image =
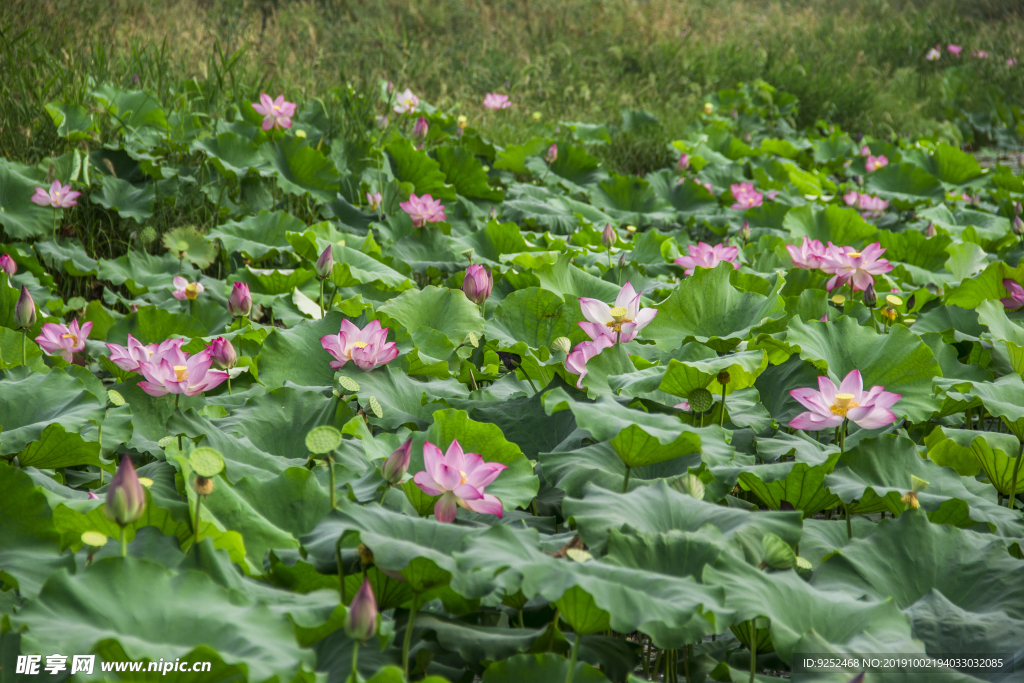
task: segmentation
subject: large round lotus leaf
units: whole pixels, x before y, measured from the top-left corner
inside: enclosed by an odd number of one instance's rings
[[[87,390],[82,382],[59,369],[53,369],[47,374],[30,373],[22,366],[9,372],[7,378],[0,380],[0,395],[4,396],[0,404],[0,425],[3,429],[0,439],[0,455],[18,453],[31,442],[39,440],[47,426],[58,422],[66,432],[79,433],[87,422],[101,419],[104,411],[103,405]]]
[[[226,221],[210,231],[208,235],[209,239],[218,239],[228,251],[242,254],[245,258],[257,261],[276,256],[280,253],[293,251],[286,237],[286,233],[305,230],[305,224],[287,212],[279,211],[272,212],[262,211],[256,215],[237,221]]]
[[[434,287],[428,287],[422,290],[409,290],[384,304],[378,310],[403,327],[411,336],[421,355],[438,360],[447,360],[471,332],[479,336],[483,335],[484,325],[479,307],[469,301],[461,291]]]
[[[16,627],[29,629],[22,634],[22,651],[48,653],[57,652],[88,653],[104,640],[116,639],[131,660],[183,657],[200,642],[214,649],[226,664],[244,664],[253,680],[265,680],[273,675],[289,681],[299,666],[313,667],[312,653],[298,648],[290,621],[265,607],[216,584],[200,572],[173,573],[152,562],[131,558],[113,558],[96,562],[89,571],[75,575],[59,572],[50,577],[36,599],[29,602],[12,620]]]
[[[516,655],[505,660],[492,663],[485,671],[482,678],[482,683],[517,683],[523,681],[529,681],[539,683],[563,683],[566,679],[569,668],[569,660],[552,653],[526,654]],[[577,662],[573,680],[582,683],[603,683],[608,680],[599,670],[583,662]]]

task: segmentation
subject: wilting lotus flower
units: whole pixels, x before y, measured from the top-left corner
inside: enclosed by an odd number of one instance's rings
[[[183,277],[176,275],[173,279],[174,290],[172,294],[176,300],[195,300],[205,289],[203,285],[199,282],[191,283]]]
[[[62,185],[59,180],[54,180],[48,191],[40,187],[36,187],[34,195],[31,197],[31,201],[36,204],[42,206],[50,206],[56,208],[68,208],[77,205],[76,198],[82,194],[77,191],[73,191],[71,185]]]
[[[124,527],[137,521],[142,517],[146,506],[145,491],[136,473],[130,458],[126,454],[121,460],[117,470],[110,483],[107,490],[104,511],[105,515],[120,526]]]
[[[838,389],[828,376],[818,376],[819,390],[805,387],[788,392],[808,410],[795,418],[790,424],[792,428],[813,431],[839,427],[846,418],[865,429],[876,429],[890,424],[896,420],[896,416],[889,408],[903,396],[885,391],[883,386],[873,386],[869,392],[864,392],[862,378],[859,370],[853,370],[844,379]]]
[[[489,93],[484,97],[483,105],[485,109],[494,110],[506,109],[512,106],[508,96],[506,95],[494,93]]]
[[[545,154],[545,160],[549,165],[554,163],[558,157],[558,153],[557,144],[552,144],[549,148]]]
[[[731,208],[735,210],[744,210],[761,206],[763,198],[763,195],[755,190],[752,183],[744,182],[730,185],[730,189],[735,201]]]
[[[416,121],[413,128],[412,134],[414,138],[421,139],[425,138],[429,129],[429,125],[427,119],[424,117],[419,117]]]
[[[23,286],[17,303],[16,301],[14,320],[19,327],[25,329],[31,327],[36,323],[37,317],[36,308],[33,300],[26,286]]]
[[[810,240],[807,236],[803,236],[803,243],[799,248],[795,245],[787,245],[786,248],[795,266],[806,269],[816,269],[820,268],[825,257],[825,248],[818,239]]]
[[[696,245],[688,245],[688,256],[679,257],[674,260],[675,264],[684,269],[685,275],[692,275],[697,267],[712,269],[723,261],[731,263],[735,269],[739,269],[740,265],[736,260],[738,253],[738,247],[728,247],[722,244],[711,245],[701,242]]]
[[[187,357],[180,349],[185,339],[170,339],[158,344],[144,345],[129,334],[127,341],[127,348],[113,343],[106,343],[111,352],[109,360],[122,370],[133,372],[137,372],[141,364],[154,360],[158,362],[166,357],[172,365],[185,365]]]
[[[446,220],[446,216],[444,213],[445,206],[440,204],[440,200],[433,199],[430,194],[426,194],[419,197],[412,193],[408,202],[403,202],[399,204],[400,208],[412,217],[414,227],[421,228],[427,224]]]
[[[975,58],[984,59],[989,59],[989,52],[982,50],[975,50],[971,53]]]
[[[885,166],[889,163],[888,159],[884,155],[874,156],[869,155],[865,165],[867,171],[872,172]]]
[[[1010,296],[1000,300],[1006,309],[1011,310],[1024,306],[1024,287],[1015,281],[1010,279],[1003,279],[1002,283]]]
[[[502,518],[503,510],[501,502],[493,495],[484,493],[485,487],[494,481],[507,466],[499,463],[485,463],[479,454],[464,453],[457,440],[453,440],[446,453],[442,454],[441,450],[429,441],[425,443],[423,452],[425,471],[416,473],[413,480],[423,492],[431,496],[442,495],[433,508],[438,522],[449,523],[455,520],[457,506],[482,514],[492,514]]]
[[[7,254],[2,254],[0,257],[0,272],[6,273],[9,277],[13,277],[17,271],[17,263]]]
[[[252,309],[252,300],[248,285],[241,282],[235,282],[228,302],[228,308],[230,313],[233,317],[248,316]]]
[[[362,331],[348,320],[343,320],[338,335],[326,335],[320,338],[322,346],[335,360],[330,363],[331,368],[340,369],[349,361],[354,362],[356,366],[364,370],[370,370],[387,363],[397,357],[398,353],[397,343],[386,341],[389,328],[381,328],[379,320],[372,320]]]
[[[382,195],[380,192],[372,193],[367,192],[366,195],[367,201],[370,208],[373,212],[378,212],[382,205]]]
[[[677,163],[677,167],[681,172],[688,168],[690,159],[688,155],[685,152],[681,154]]]
[[[957,57],[959,57],[962,50],[962,46],[957,45],[953,44],[949,44],[947,47],[948,52]]]
[[[884,274],[893,270],[893,266],[885,259],[878,258],[887,250],[877,242],[864,248],[863,253],[852,250],[846,251],[842,248],[830,245],[825,254],[821,269],[833,275],[826,285],[829,291],[852,281],[853,292],[865,289],[869,283],[874,282],[874,275]]]
[[[283,93],[273,100],[267,93],[261,93],[259,103],[252,103],[252,106],[257,113],[263,116],[262,129],[268,131],[275,127],[288,128],[292,126],[291,116],[293,118],[297,104],[285,101]]]
[[[613,342],[626,343],[633,340],[642,329],[651,322],[658,313],[657,309],[651,308],[639,309],[641,295],[633,289],[631,283],[627,281],[618,294],[613,307],[599,300],[580,296],[579,301],[583,314],[589,322],[579,322],[579,326],[595,341],[603,337]]]
[[[207,348],[211,359],[220,369],[229,369],[233,368],[237,360],[237,354],[231,342],[223,337],[217,337],[211,341]]]
[[[334,263],[331,246],[327,246],[315,262],[314,269],[318,278],[323,279],[329,276],[333,268]]]
[[[492,273],[482,266],[477,264],[473,264],[468,267],[463,281],[462,290],[466,295],[469,300],[478,305],[483,304],[490,295],[493,287],[493,278]]]
[[[410,438],[391,454],[382,465],[380,470],[383,479],[390,485],[395,485],[401,482],[409,467],[411,456],[412,439]]]
[[[64,360],[71,364],[73,353],[84,351],[85,342],[91,331],[93,323],[89,322],[80,327],[77,318],[68,326],[55,323],[46,323],[42,326],[40,335],[34,339],[48,354],[59,353]]]
[[[419,104],[419,100],[417,96],[412,93],[410,89],[406,88],[403,92],[398,95],[396,99],[396,104],[393,109],[395,112],[400,114],[410,112],[416,109]]]
[[[170,393],[194,396],[214,388],[229,378],[229,373],[210,369],[212,359],[208,349],[191,356],[186,356],[183,364],[176,364],[166,356],[157,359],[156,355],[147,362],[140,363],[139,370],[147,380],[137,384],[149,395],[157,397]],[[181,363],[181,356],[185,356],[179,347],[169,353],[178,356],[176,363]]]
[[[586,363],[592,358],[598,355],[603,350],[613,345],[614,341],[609,336],[601,336],[593,341],[581,342],[568,355],[565,361],[566,368],[569,372],[579,375],[576,385],[579,390],[583,388],[582,383],[587,373]]]
[[[926,61],[937,61],[941,56],[941,52],[938,45],[937,45],[928,51],[925,57]]]
[[[369,579],[364,579],[361,587],[353,599],[345,616],[344,625],[345,634],[352,640],[365,641],[372,637],[376,632],[377,628],[378,612],[376,600]]]

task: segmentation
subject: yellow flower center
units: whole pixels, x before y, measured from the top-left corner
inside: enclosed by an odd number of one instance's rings
[[[188,283],[185,288],[186,297],[191,300],[197,298],[198,293],[196,283]]]
[[[403,104],[407,106],[412,107],[413,105],[413,101],[411,98],[407,98],[403,100]]]
[[[854,394],[841,393],[836,395],[834,404],[830,409],[832,414],[845,417],[848,411],[852,408],[858,407],[860,405],[854,400]]]
[[[176,377],[175,381],[179,382],[187,380],[188,376],[188,371],[187,366],[174,366],[175,377]]]
[[[851,258],[859,258],[861,257],[861,253],[856,251],[852,251],[847,253],[847,256]]]
[[[623,307],[613,307],[609,312],[614,321],[606,323],[607,327],[611,328],[616,332],[621,332],[621,328],[624,323],[632,322],[632,319],[626,317],[628,314],[628,310]]]
[[[78,336],[72,333],[67,334],[62,334],[62,338],[68,339],[72,339],[73,347],[78,345]]]
[[[364,348],[369,345],[365,342],[360,341],[356,342],[355,342],[350,345],[354,348]]]
[[[464,471],[460,471],[461,478],[460,485],[466,483],[467,481],[467,475]]]

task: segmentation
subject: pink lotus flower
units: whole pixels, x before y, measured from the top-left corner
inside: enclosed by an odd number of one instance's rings
[[[506,109],[512,106],[511,102],[509,100],[509,96],[495,93],[488,93],[485,97],[483,103],[484,108],[490,110],[495,110]]]
[[[462,289],[468,299],[478,305],[483,304],[491,294],[493,286],[493,277],[492,273],[482,266],[477,264],[472,264],[467,268],[463,282]]]
[[[1012,67],[1016,66],[1018,62],[1016,58],[1011,57],[1006,60],[1006,64],[1008,67]]]
[[[825,248],[818,239],[810,240],[807,236],[803,236],[803,243],[799,248],[795,245],[786,245],[786,248],[795,266],[809,270],[821,268],[825,258]]]
[[[779,190],[770,190],[765,193],[765,197],[770,201],[774,201],[778,194],[779,194]]]
[[[947,47],[948,52],[955,56],[959,58],[960,54],[962,50],[962,46],[957,45],[953,44],[949,44]]]
[[[228,302],[228,308],[230,313],[233,317],[248,316],[252,309],[252,300],[248,285],[241,282],[235,282]]]
[[[347,320],[342,320],[340,331],[337,335],[326,335],[320,338],[322,346],[335,360],[330,363],[330,368],[339,369],[351,360],[358,367],[367,371],[386,364],[398,356],[397,343],[386,341],[389,328],[381,328],[379,320],[373,320],[362,330]]]
[[[138,372],[141,364],[149,362],[155,358],[156,363],[165,358],[173,365],[184,365],[187,357],[180,349],[185,339],[170,339],[158,344],[144,345],[129,334],[127,341],[127,348],[113,343],[105,344],[112,351],[108,359],[121,369],[130,372]]]
[[[447,220],[444,212],[445,206],[438,200],[433,199],[429,193],[418,197],[411,193],[409,201],[400,203],[399,207],[412,217],[414,227],[421,228],[427,224]]]
[[[938,45],[928,50],[925,57],[926,61],[937,61],[941,56],[941,52]]]
[[[690,406],[689,402],[685,400],[673,406],[673,408],[685,411],[690,411]]]
[[[415,473],[414,482],[425,493],[431,496],[442,495],[435,505],[434,512],[438,522],[450,523],[456,519],[457,506],[481,514],[492,514],[502,518],[503,514],[502,502],[492,495],[484,493],[485,487],[492,483],[507,466],[500,463],[485,463],[479,454],[464,453],[457,440],[453,440],[446,453],[442,454],[441,450],[429,441],[425,443],[423,452],[425,471]]]
[[[53,323],[47,323],[43,324],[40,335],[34,339],[48,354],[59,353],[64,360],[71,364],[73,353],[84,351],[85,342],[91,331],[93,323],[89,321],[80,327],[77,318],[69,326]]]
[[[380,192],[372,193],[367,192],[366,196],[369,207],[373,212],[378,212],[382,205],[382,195]]]
[[[871,152],[870,147],[867,145],[863,145],[860,151],[860,155],[865,157],[870,156]]]
[[[868,172],[872,172],[885,166],[889,163],[888,159],[884,155],[874,156],[869,155],[865,167]]]
[[[413,111],[419,106],[419,100],[417,96],[412,93],[410,89],[406,88],[403,92],[398,95],[396,99],[396,105],[392,108],[395,112],[400,114]]]
[[[205,289],[201,283],[191,283],[183,277],[176,275],[173,279],[173,284],[175,288],[172,294],[176,300],[195,300]]]
[[[858,201],[859,197],[859,192],[856,190],[851,190],[848,194],[843,195],[843,199],[847,206],[851,206],[855,205]]]
[[[592,358],[598,355],[605,349],[613,345],[614,341],[611,337],[602,335],[593,341],[581,342],[567,355],[565,362],[566,367],[569,372],[579,375],[576,385],[579,390],[583,388],[582,383],[587,373],[586,363]]]
[[[36,204],[42,206],[50,206],[56,208],[69,208],[78,204],[76,200],[82,193],[73,191],[71,185],[62,185],[59,180],[54,180],[48,191],[40,187],[36,187],[34,195],[31,197],[31,201]]]
[[[843,196],[844,201],[847,205],[852,206],[856,205],[862,212],[862,217],[867,218],[881,216],[889,204],[889,202],[854,190]]]
[[[839,248],[831,245],[826,250],[821,269],[833,275],[826,285],[829,291],[850,282],[854,292],[866,289],[868,285],[874,283],[874,276],[889,272],[894,268],[887,260],[877,258],[887,250],[877,242],[864,248],[863,252],[858,252],[848,247]]]
[[[268,94],[262,92],[259,103],[252,103],[253,110],[264,117],[262,124],[262,130],[268,131],[276,127],[289,128],[293,125],[291,119],[294,115],[297,104],[285,101],[283,94],[272,100]]]
[[[0,257],[0,272],[6,273],[9,278],[14,276],[17,271],[17,263],[7,254],[2,254]]]
[[[853,370],[844,379],[838,389],[828,376],[818,376],[819,391],[805,387],[788,392],[809,411],[800,414],[790,424],[791,428],[816,431],[838,427],[847,419],[866,429],[876,429],[890,424],[896,420],[896,416],[890,409],[903,395],[884,391],[883,386],[873,386],[869,392],[864,392],[862,378],[859,370]]]
[[[579,322],[579,326],[595,341],[605,336],[612,342],[626,343],[633,340],[642,329],[651,322],[658,313],[657,309],[651,308],[639,309],[641,295],[633,289],[631,283],[627,281],[618,294],[613,307],[593,298],[580,297],[579,301],[583,314],[589,322]]]
[[[684,171],[688,168],[690,159],[688,155],[685,152],[680,155],[677,165],[677,167],[680,171]]]
[[[755,190],[752,183],[744,182],[730,185],[730,190],[735,201],[731,208],[735,210],[744,210],[761,206],[763,195]]]
[[[139,370],[146,379],[137,385],[151,396],[158,397],[170,393],[194,396],[214,388],[229,378],[229,373],[210,369],[212,359],[208,349],[188,357],[178,346],[169,354],[178,357],[174,363],[167,357],[156,358],[156,354],[147,362],[140,363]],[[182,364],[181,356],[185,357]]]
[[[545,160],[549,165],[554,163],[558,157],[558,151],[557,144],[552,144],[549,148],[545,154]]]
[[[697,267],[711,269],[715,267],[721,262],[730,262],[736,270],[741,266],[736,260],[738,253],[738,247],[729,247],[722,244],[711,245],[701,242],[696,245],[688,245],[688,256],[679,257],[674,260],[675,264],[684,269],[685,275],[692,275]]]
[[[1002,284],[1010,296],[1005,298],[999,299],[1007,310],[1012,310],[1024,306],[1024,287],[1015,281],[1010,279],[1003,279]]]
[[[237,360],[237,354],[233,346],[229,340],[223,337],[217,337],[210,342],[206,349],[209,353],[211,359],[220,369],[229,369],[233,368]]]
[[[427,119],[424,117],[419,117],[416,121],[413,128],[412,134],[414,138],[421,139],[425,138],[429,129],[429,125]]]
[[[973,57],[980,59],[988,59],[990,55],[987,51],[981,50],[974,50],[972,53]]]

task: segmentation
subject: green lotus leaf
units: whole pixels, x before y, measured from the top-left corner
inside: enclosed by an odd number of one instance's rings
[[[273,177],[281,191],[301,197],[308,194],[318,201],[328,202],[336,198],[340,188],[338,173],[333,164],[319,151],[299,137],[287,136],[271,141],[265,142],[259,146],[259,154],[267,163],[267,168],[261,173],[266,177]]]
[[[203,336],[207,333],[206,329],[197,319],[186,313],[174,313],[155,306],[145,306],[114,323],[108,332],[107,340],[123,345],[127,343],[128,334],[144,344],[157,344],[171,338]]]
[[[82,465],[100,465],[99,455],[100,447],[99,443],[85,441],[80,434],[66,431],[60,423],[53,423],[44,428],[38,440],[31,443],[18,454],[18,462],[23,467],[34,467],[40,469],[52,469]]]
[[[952,468],[961,476],[976,477],[981,471],[981,464],[970,446],[976,438],[982,438],[975,430],[955,429],[938,426],[929,433],[924,442],[927,449],[927,458],[939,465]],[[1006,445],[1002,438],[1009,435],[995,434],[985,434],[984,438],[993,437],[1002,445]]]
[[[230,131],[217,135],[195,140],[191,143],[192,149],[204,152],[219,172],[228,178],[244,177],[248,172],[253,171],[259,173],[265,171],[267,167],[267,161],[259,155],[259,146],[253,144],[252,139]]]
[[[484,322],[478,306],[469,301],[462,291],[430,286],[420,290],[409,290],[379,307],[378,311],[402,326],[410,334],[422,357],[426,356],[436,361],[449,359],[470,332],[480,336],[484,333]]]
[[[721,395],[723,387],[718,378],[727,379],[724,389],[726,395],[753,385],[755,380],[768,366],[767,354],[762,350],[742,352],[704,361],[680,361],[672,358],[658,388],[673,395],[685,397],[698,388],[706,389],[714,395]]]
[[[947,304],[966,309],[974,309],[987,299],[999,299],[1006,296],[1005,289],[1002,285],[1003,279],[1009,279],[1017,281],[1024,281],[1024,263],[1013,269],[1001,261],[995,261],[987,266],[981,274],[975,277],[965,280],[948,292],[945,298]]]
[[[501,202],[505,194],[500,190],[492,189],[489,184],[487,174],[483,168],[483,164],[469,150],[462,146],[452,147],[447,146],[436,149],[434,153],[441,171],[445,176],[446,183],[452,186],[460,196],[497,202]]]
[[[127,219],[131,219],[141,224],[152,217],[156,198],[156,185],[152,183],[145,183],[140,187],[120,178],[112,176],[102,176],[100,190],[89,195],[90,200],[106,209],[117,211],[119,215]]]
[[[31,201],[35,188],[47,185],[44,174],[38,170],[0,158],[0,222],[9,238],[23,239],[51,233],[53,229],[53,210],[38,206]]]
[[[45,108],[57,129],[58,135],[65,137],[70,141],[75,141],[92,138],[92,134],[97,132],[92,114],[84,107],[80,105],[67,105],[59,102],[47,103]]]
[[[216,244],[211,244],[203,233],[199,232],[195,226],[180,226],[165,233],[162,238],[162,244],[173,256],[180,258],[183,253],[184,258],[195,265],[200,269],[208,269],[216,258],[217,250]]]
[[[788,230],[793,238],[799,239],[805,236],[811,239],[817,239],[823,244],[830,242],[839,245],[859,247],[870,241],[878,231],[876,227],[866,221],[853,209],[830,205],[823,210],[817,210],[809,205],[791,209],[783,222],[783,227]]]
[[[22,368],[22,376],[15,379],[9,371],[7,379],[0,380],[0,394],[5,398],[0,404],[0,423],[3,427],[0,437],[0,455],[22,452],[32,442],[39,441],[48,426],[57,422],[67,432],[78,433],[88,422],[98,420],[102,417],[104,408],[94,395],[87,391],[84,384],[63,371],[55,368],[45,375],[24,372],[27,368]]]
[[[538,458],[546,481],[572,497],[582,497],[587,485],[591,483],[597,486],[611,490],[621,490],[626,472],[626,467],[616,450],[606,441],[575,450],[561,452],[539,453]],[[649,465],[643,465],[631,468],[628,483],[628,490],[651,485],[663,480],[672,481],[687,474],[690,468],[697,469],[702,465],[700,453],[692,453],[688,455]]]
[[[986,408],[992,415],[1001,417],[1008,428],[1020,441],[1024,442],[1024,407],[1021,403],[1020,397],[1024,391],[1024,382],[1019,375],[1005,375],[990,383],[974,383],[967,397],[980,399]]]
[[[890,201],[897,208],[903,210],[920,205],[944,200],[944,190],[940,181],[929,173],[917,166],[907,163],[891,163],[886,166],[868,174],[865,180],[865,190],[883,199]]]
[[[577,323],[585,320],[575,299],[571,298],[567,301],[547,289],[529,287],[512,292],[500,302],[491,319],[486,322],[486,336],[509,345],[522,341],[532,348],[546,347],[552,349],[554,340],[563,336],[568,337],[573,344],[589,339]]]
[[[414,185],[414,193],[420,196],[428,193],[433,199],[456,200],[456,188],[446,183],[447,178],[439,163],[432,158],[425,152],[415,149],[409,139],[399,138],[387,146],[386,150],[392,161],[396,180]]]
[[[306,227],[304,223],[287,212],[279,211],[261,211],[257,214],[238,221],[226,221],[210,231],[208,237],[212,239],[218,239],[229,252],[240,253],[245,258],[256,261],[275,257],[281,253],[294,251],[287,239],[287,233],[301,231]]]
[[[566,658],[550,653],[540,654],[520,654],[490,664],[483,674],[482,683],[516,683],[522,681],[529,681],[537,683],[562,683],[567,679],[570,663]],[[583,662],[577,662],[572,680],[581,683],[603,683],[608,680],[599,670]]]
[[[99,263],[90,257],[81,242],[77,239],[56,241],[47,241],[41,242],[35,246],[43,262],[52,267],[62,269],[70,275],[78,277],[98,274]]]
[[[525,159],[525,165],[536,178],[542,178],[544,183],[550,186],[561,185],[571,192],[584,192],[584,186],[593,186],[609,176],[600,166],[599,160],[593,156],[582,146],[559,144],[557,158],[550,166],[540,155]],[[547,149],[542,150],[546,153]]]
[[[806,463],[794,463],[784,478],[763,480],[756,470],[741,472],[738,476],[742,485],[756,494],[770,509],[779,510],[782,502],[788,502],[794,509],[802,511],[805,517],[811,517],[823,510],[837,506],[841,501],[824,486],[825,477],[831,472],[840,454],[834,454],[824,464],[810,465]]]
[[[338,334],[343,316],[337,311],[328,311],[323,320],[306,323],[291,329],[274,329],[264,342],[257,359],[261,382],[268,388],[283,387],[286,381],[300,387],[332,387],[335,370],[329,366],[332,358],[322,346],[319,338],[331,334]]]
[[[602,225],[614,221],[612,217],[587,203],[573,199],[544,187],[525,185],[515,185],[507,192],[502,212],[502,217],[527,226],[550,230],[558,235],[570,235],[580,224],[580,218],[589,223]]]
[[[633,176],[624,176],[615,174],[590,189],[591,200],[594,205],[623,222],[641,227],[652,224],[662,226],[676,220],[676,212],[672,206],[661,198],[645,179]]]
[[[151,289],[160,290],[173,288],[173,278],[179,274],[191,282],[197,281],[201,273],[189,263],[181,264],[176,255],[166,253],[159,257],[151,255],[144,251],[133,251],[126,255],[112,260],[100,259],[99,277],[116,285],[124,284],[133,295],[144,294]]]

